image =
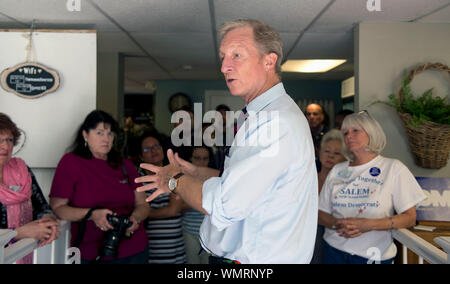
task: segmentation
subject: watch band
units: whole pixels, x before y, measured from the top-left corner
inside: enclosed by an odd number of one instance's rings
[[[181,172],[176,175],[172,177],[175,179],[177,179],[184,175],[185,174]]]

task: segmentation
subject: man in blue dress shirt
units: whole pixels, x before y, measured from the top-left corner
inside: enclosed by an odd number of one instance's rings
[[[213,256],[209,260],[233,260],[243,263],[309,263],[313,253],[318,213],[317,174],[314,161],[314,148],[308,124],[302,112],[286,92],[281,81],[282,43],[278,33],[266,24],[256,20],[237,20],[223,24],[221,30],[222,40],[220,48],[221,70],[232,95],[241,97],[246,102],[246,114],[226,157],[223,174],[219,177],[219,171],[206,168],[199,168],[181,159],[168,149],[169,165],[162,168],[142,163],[141,167],[153,171],[155,175],[138,178],[135,182],[148,182],[152,183],[137,190],[141,191],[159,188],[149,199],[167,191],[177,194],[192,207],[203,212],[206,216],[201,226],[200,237],[203,248]]]

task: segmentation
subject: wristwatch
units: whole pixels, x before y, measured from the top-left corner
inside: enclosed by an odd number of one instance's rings
[[[175,190],[177,186],[177,179],[178,179],[185,174],[181,172],[169,179],[168,186],[169,189],[171,193],[176,194]]]

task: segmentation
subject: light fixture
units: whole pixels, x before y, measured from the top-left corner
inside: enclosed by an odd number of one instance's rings
[[[326,72],[346,62],[348,60],[330,60],[289,60],[285,62],[282,66],[282,72],[289,72],[310,73],[321,73]]]

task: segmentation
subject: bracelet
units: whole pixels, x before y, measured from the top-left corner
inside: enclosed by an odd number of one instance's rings
[[[105,208],[99,207],[93,207],[95,208],[91,208],[84,217],[82,221],[84,220],[87,221],[91,216],[94,210],[103,209]]]

